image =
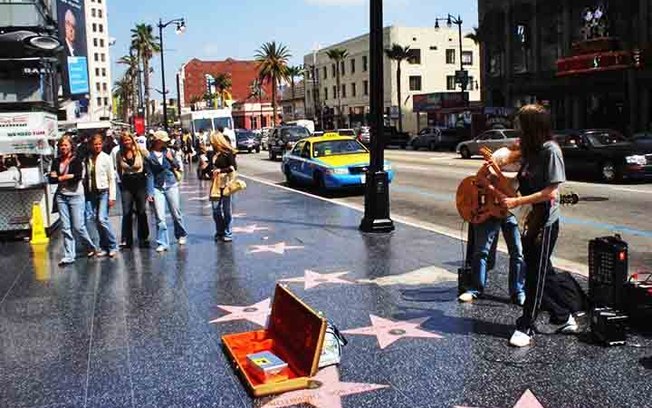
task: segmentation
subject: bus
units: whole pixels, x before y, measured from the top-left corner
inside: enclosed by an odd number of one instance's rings
[[[196,139],[202,131],[214,132],[219,127],[224,127],[224,134],[230,141],[232,146],[236,146],[236,140],[231,109],[217,109],[213,110],[205,110],[189,112],[181,115],[180,118],[182,128],[190,131]]]

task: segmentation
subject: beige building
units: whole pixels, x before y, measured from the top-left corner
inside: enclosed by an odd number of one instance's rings
[[[445,26],[436,31],[433,27],[417,28],[391,26],[384,29],[384,40],[385,48],[390,48],[394,43],[404,46],[409,46],[412,51],[412,60],[402,62],[401,93],[404,131],[415,133],[419,128],[427,125],[425,117],[421,116],[420,123],[417,122],[418,115],[412,111],[412,95],[440,92],[460,92],[461,88],[455,81],[455,71],[460,70],[460,57],[469,76],[468,92],[470,101],[480,101],[480,61],[479,48],[472,40],[463,38],[462,56],[460,56],[458,30],[454,27],[450,29]],[[348,55],[341,65],[341,85],[342,111],[346,126],[354,127],[365,122],[369,109],[369,35],[363,35],[319,50],[304,57],[304,65],[309,73],[316,72],[316,81],[310,76],[305,88],[306,118],[320,117],[325,112],[324,122],[328,124],[330,114],[337,116],[338,103],[336,81],[336,70],[334,62],[329,59],[326,53],[333,48],[342,48],[348,50]],[[385,108],[387,116],[392,122],[396,123],[398,108],[396,75],[397,63],[385,57],[384,67],[385,89]],[[320,110],[320,106],[325,106],[331,109]]]
[[[108,33],[107,6],[105,0],[85,0],[85,9],[86,29],[90,94],[89,107],[89,121],[98,121],[102,118],[110,118],[112,115],[112,85],[111,76],[110,41]]]

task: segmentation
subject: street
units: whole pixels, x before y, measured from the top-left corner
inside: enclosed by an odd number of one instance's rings
[[[618,233],[629,243],[630,271],[646,270],[646,265],[652,264],[652,221],[647,213],[652,195],[652,184],[643,183],[611,185],[585,182],[572,180],[565,184],[564,192],[572,191],[580,195],[581,201],[575,206],[562,208],[563,219],[559,240],[556,249],[556,257],[570,262],[566,265],[562,263],[557,265],[586,274],[588,241],[593,238]],[[386,150],[386,159],[392,162],[396,177],[390,188],[390,195],[392,215],[455,237],[464,238],[463,225],[455,207],[455,192],[460,181],[465,177],[474,174],[481,164],[481,160],[463,160],[453,153]],[[285,179],[280,170],[280,162],[269,162],[266,151],[259,154],[242,154],[238,156],[239,169],[242,174],[277,184],[283,184]],[[361,209],[365,203],[361,191],[334,195],[333,200]]]

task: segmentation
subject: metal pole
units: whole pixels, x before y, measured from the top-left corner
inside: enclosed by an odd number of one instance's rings
[[[167,113],[167,102],[166,98],[167,94],[165,80],[164,56],[163,39],[163,30],[164,26],[161,20],[159,20],[159,37],[161,57],[161,71],[162,83],[163,105],[163,122],[164,122],[163,126],[166,132],[169,131]]]
[[[464,72],[463,58],[462,57],[463,52],[462,29],[462,25],[463,23],[460,16],[458,16],[456,22],[458,26],[459,43],[460,57],[460,72]],[[467,79],[462,81],[461,85],[462,101],[464,101],[464,97],[467,86],[468,78]],[[468,108],[468,99],[465,104]]]
[[[383,66],[384,62],[383,29],[383,5],[382,0],[370,0],[370,75],[371,142],[370,157],[370,167],[367,174],[365,198],[365,213],[360,225],[360,229],[365,232],[390,232],[394,230],[394,225],[389,214],[389,187],[388,176],[384,169],[384,147],[385,143],[384,136],[384,79]]]

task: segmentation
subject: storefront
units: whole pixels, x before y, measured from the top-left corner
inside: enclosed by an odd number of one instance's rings
[[[20,113],[0,113],[0,154],[2,161],[0,168],[0,233],[19,233],[29,231],[33,204],[38,203],[45,226],[49,233],[59,220],[58,214],[53,212],[53,203],[56,186],[49,185],[46,178],[54,151],[53,146],[57,137],[57,120],[55,115],[42,112],[24,112]]]

